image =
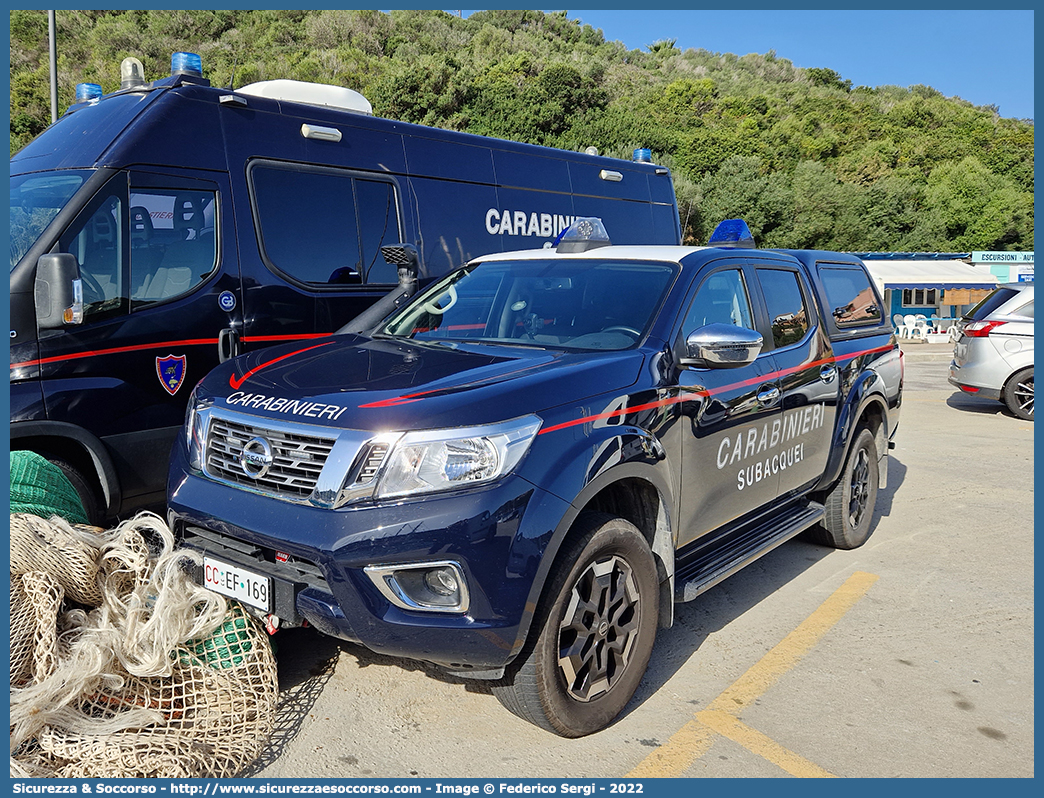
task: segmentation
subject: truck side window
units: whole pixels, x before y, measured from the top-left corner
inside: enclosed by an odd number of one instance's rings
[[[129,221],[131,292],[132,310],[188,293],[213,272],[217,258],[217,244],[215,232],[216,197],[214,192],[165,189],[132,189],[130,196]]]
[[[311,286],[330,287],[365,283],[397,283],[397,268],[387,264],[380,255],[381,245],[400,242],[401,232],[394,184],[390,181],[365,179],[342,170],[260,162],[255,162],[247,169],[263,257],[270,266],[292,279]]]
[[[839,267],[821,267],[818,272],[836,325],[840,328],[845,327],[879,323],[881,319],[881,311],[867,275],[863,269]]]
[[[728,269],[712,273],[701,285],[686,316],[682,331],[684,337],[703,326],[714,323],[733,325],[755,330],[748,296],[742,274],[739,269]]]
[[[775,347],[780,348],[796,342],[803,338],[811,325],[800,284],[800,278],[796,272],[782,269],[757,269],[757,274],[767,306]]]

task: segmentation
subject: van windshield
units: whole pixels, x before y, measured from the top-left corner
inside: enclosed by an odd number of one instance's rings
[[[382,328],[380,335],[432,341],[461,341],[572,349],[620,350],[635,346],[649,327],[679,267],[671,263],[586,259],[558,259],[554,260],[492,261],[456,271],[417,296]]]
[[[10,177],[10,269],[12,270],[73,195],[93,173],[88,170],[72,170],[58,172],[36,173]]]

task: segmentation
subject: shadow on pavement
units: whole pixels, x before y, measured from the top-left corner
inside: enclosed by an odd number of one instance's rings
[[[319,634],[310,628],[286,629],[273,638],[276,650],[279,684],[279,693],[274,730],[258,757],[237,777],[252,777],[282,757],[287,747],[298,735],[313,706],[332,677],[340,652],[337,640]]]

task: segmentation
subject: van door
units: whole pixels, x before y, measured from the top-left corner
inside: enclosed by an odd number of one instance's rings
[[[116,467],[125,507],[149,502],[163,497],[170,446],[183,421],[187,398],[196,382],[218,363],[218,338],[241,302],[234,234],[222,203],[229,187],[221,175],[202,179],[142,172],[120,172],[97,193],[60,237],[54,251],[73,253],[79,263],[85,302],[84,322],[58,331],[40,331],[40,373],[48,419],[84,427],[106,443]]]

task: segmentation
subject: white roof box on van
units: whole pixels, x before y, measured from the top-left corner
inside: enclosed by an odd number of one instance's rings
[[[235,91],[240,94],[328,107],[369,115],[373,114],[371,103],[360,93],[344,87],[285,79],[279,79],[253,83]]]

